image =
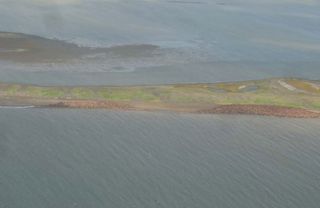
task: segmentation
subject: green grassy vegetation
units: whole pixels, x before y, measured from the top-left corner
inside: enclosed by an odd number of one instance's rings
[[[173,85],[151,86],[115,87],[102,86],[78,87],[47,87],[27,85],[11,84],[0,84],[0,101],[2,97],[11,98],[29,99],[30,98],[42,100],[48,99],[59,100],[91,100],[114,101],[120,101],[149,103],[159,103],[175,105],[206,105],[244,104],[271,105],[304,108],[320,110],[320,89],[318,89],[320,82],[294,79],[281,79],[282,85],[279,81],[280,79],[268,79],[270,80],[249,81],[230,83],[202,84],[181,84]],[[292,86],[296,90],[288,89],[288,85]],[[287,83],[284,87],[283,82]]]
[[[94,91],[96,91],[96,95],[98,99],[110,100],[119,101],[150,101],[155,100],[158,98],[156,96],[152,94],[152,91],[150,91],[146,88],[137,87],[127,88],[114,87],[110,88],[99,88]]]

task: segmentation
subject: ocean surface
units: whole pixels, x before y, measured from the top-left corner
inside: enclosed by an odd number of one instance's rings
[[[320,121],[313,119],[285,119],[268,117],[203,115],[135,112],[117,112],[102,110],[38,109],[0,109],[0,207],[18,208],[22,207],[43,208],[93,207],[98,208],[113,207],[124,208],[131,207],[210,208],[214,207],[251,208],[261,207],[294,208],[318,208],[320,201],[320,152]]]
[[[233,208],[318,208],[320,203],[320,119],[293,119],[266,117],[227,115],[204,115],[111,111],[107,110],[39,109],[28,106],[16,108],[0,106],[0,208],[103,208],[107,207],[126,208],[183,208],[210,208],[214,207]],[[42,60],[23,62],[27,58],[19,54],[28,50],[22,47],[11,50],[4,48],[5,43],[0,41],[0,57],[8,57],[7,52],[23,61],[0,59],[0,82],[13,82],[49,85],[122,85],[213,82],[259,79],[274,77],[294,77],[310,79],[320,79],[320,2],[316,0],[154,0],[0,0],[0,31],[31,35],[47,49],[74,44],[78,47],[104,52],[73,57],[63,61]],[[145,45],[155,47],[151,54],[147,51]],[[0,33],[0,38],[9,35]]]
[[[297,77],[312,79],[320,79],[320,12],[320,2],[316,0],[287,0],[283,1],[273,0],[194,0],[173,1],[169,0],[34,0],[0,0],[0,32],[12,32],[35,35],[40,37],[74,43],[81,47],[102,48],[121,46],[123,50],[117,51],[116,55],[108,53],[98,53],[79,57],[64,63],[49,62],[43,63],[17,63],[4,60],[0,60],[1,68],[0,73],[1,81],[48,84],[52,85],[59,84],[69,85],[76,84],[110,84],[114,85],[135,84],[146,84],[208,82],[242,80],[284,76]],[[143,48],[133,56],[127,53],[131,46],[148,44],[159,48],[152,53],[144,53]],[[19,48],[16,53],[20,53],[24,48]],[[0,49],[0,53],[8,52]]]

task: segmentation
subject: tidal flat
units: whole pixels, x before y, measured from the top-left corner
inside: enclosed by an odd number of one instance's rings
[[[159,47],[148,44],[137,44],[106,47],[100,47],[102,48],[80,46],[75,44],[55,39],[51,39],[29,34],[5,32],[0,32],[0,60],[2,60],[20,63],[62,63],[69,62],[75,59],[79,59],[83,58],[94,59],[107,54],[113,57],[135,57],[141,55],[149,56],[155,50]]]

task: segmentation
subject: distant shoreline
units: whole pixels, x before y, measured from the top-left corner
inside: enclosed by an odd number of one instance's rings
[[[61,86],[44,86],[0,83],[0,106],[15,106],[15,108],[24,108],[32,106],[36,107],[55,108],[85,108],[89,109],[98,108],[112,109],[126,111],[163,111],[187,113],[212,114],[242,114],[272,116],[294,118],[320,118],[320,82],[300,79],[279,78],[273,79],[237,82],[205,84],[185,84],[138,86],[125,86],[121,87],[109,86],[75,86],[71,87]]]
[[[248,115],[269,116],[291,118],[320,118],[320,112],[306,109],[288,107],[267,105],[220,105],[212,107],[212,108],[196,110],[196,109],[181,109],[173,107],[167,106],[157,107],[151,106],[138,107],[140,106],[132,106],[121,103],[113,102],[89,101],[62,101],[57,103],[45,105],[31,106],[0,106],[0,109],[19,109],[42,108],[64,108],[95,109],[105,109],[121,111],[139,111],[158,112],[162,111],[180,113],[208,114],[218,114],[241,115]]]
[[[150,105],[138,106],[140,105],[133,106],[126,104],[114,102],[74,101],[64,101],[57,103],[48,105],[42,107],[53,108],[74,108],[97,109],[109,109],[125,111],[151,111],[156,112],[163,111],[181,113],[209,114],[220,114],[243,115],[273,116],[275,117],[298,118],[320,118],[320,112],[306,109],[289,107],[266,105],[232,105],[234,104],[226,105],[219,105],[209,108],[205,109],[189,108],[191,109],[183,108],[179,108],[172,106],[156,106]]]

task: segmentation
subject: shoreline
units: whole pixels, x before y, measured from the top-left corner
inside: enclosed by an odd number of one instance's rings
[[[134,105],[112,102],[99,102],[73,101],[69,101],[48,105],[42,107],[53,108],[65,108],[100,109],[106,109],[122,111],[133,111],[156,112],[160,112],[162,111],[180,113],[209,114],[218,114],[241,115],[246,115],[269,116],[289,118],[320,118],[320,112],[316,111],[312,111],[307,109],[287,107],[280,106],[264,105],[236,105],[232,104],[228,105],[219,105],[208,108],[198,108],[194,107],[184,108],[179,108],[175,106],[138,105]]]
[[[194,107],[184,108],[179,108],[175,106],[171,106],[141,105],[131,105],[127,103],[114,102],[96,101],[92,101],[74,100],[72,101],[62,101],[45,105],[14,106],[4,106],[0,105],[0,110],[1,108],[8,109],[19,109],[42,108],[54,108],[77,109],[103,109],[121,111],[129,111],[152,112],[163,112],[186,113],[198,114],[233,115],[246,115],[267,116],[285,118],[320,118],[320,111],[315,111],[306,109],[289,107],[269,105],[239,105],[235,104],[225,105],[219,105],[208,108],[198,108]]]
[[[163,111],[183,113],[210,114],[239,114],[282,117],[293,118],[320,118],[320,81],[315,81],[287,78],[278,78],[276,79],[245,81],[241,82],[194,84],[183,84],[139,86],[88,86],[84,87],[80,86],[46,86],[15,84],[0,83],[0,107],[9,106],[13,108],[30,108],[30,106],[45,108],[67,108],[106,109],[125,111]]]
[[[214,114],[222,114],[243,115],[248,115],[269,116],[277,117],[290,118],[320,118],[320,112],[316,111],[312,111],[307,109],[297,108],[279,106],[265,105],[222,105],[201,112],[199,113]]]

